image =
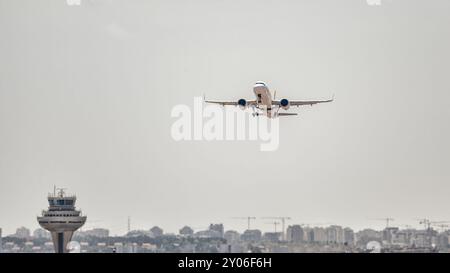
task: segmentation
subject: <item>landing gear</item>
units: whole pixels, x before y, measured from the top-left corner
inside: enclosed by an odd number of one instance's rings
[[[253,113],[252,114],[253,117],[258,116],[259,116],[259,114],[257,111],[256,113],[255,106],[252,106]]]
[[[277,117],[279,116],[279,111],[281,107],[279,106],[278,105],[277,110],[274,116]]]

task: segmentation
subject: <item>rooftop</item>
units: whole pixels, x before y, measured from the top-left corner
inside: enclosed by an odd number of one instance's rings
[[[72,199],[76,198],[76,196],[72,194],[68,194],[64,191],[67,189],[63,188],[56,188],[55,186],[54,192],[48,194],[48,198],[63,198]]]

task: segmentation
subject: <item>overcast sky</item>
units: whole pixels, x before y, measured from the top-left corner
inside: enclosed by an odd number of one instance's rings
[[[394,225],[419,224],[413,219],[427,217],[433,220],[450,220],[450,76],[450,1],[399,0],[383,1],[381,6],[368,6],[365,0],[251,1],[158,1],[82,0],[81,6],[68,6],[64,0],[33,1],[17,0],[0,0],[0,226],[7,235],[20,226],[37,228],[36,216],[47,207],[46,197],[54,185],[67,188],[78,196],[77,206],[89,217],[85,228],[108,227],[114,235],[126,232],[128,215],[133,229],[147,229],[157,224],[169,232],[176,232],[185,224],[201,230],[211,223],[225,223],[225,229],[245,230],[247,222],[230,218],[236,216],[289,216],[294,219],[288,223],[334,223],[359,229],[365,227],[383,228],[384,222],[374,218],[395,217]],[[322,99],[337,94],[334,103],[298,109],[300,116],[280,119],[280,148],[274,152],[260,152],[258,141],[175,142],[169,133],[175,119],[170,116],[173,105],[182,104],[192,106],[194,97],[206,93],[208,98],[234,100],[253,97],[252,86],[258,80],[264,81],[281,97],[291,99]],[[256,220],[254,227],[273,230],[266,220]]]

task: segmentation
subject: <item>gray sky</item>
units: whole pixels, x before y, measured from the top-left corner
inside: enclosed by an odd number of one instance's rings
[[[413,218],[427,217],[437,220],[450,220],[450,142],[449,72],[450,56],[450,1],[384,0],[379,7],[368,6],[364,0],[280,1],[156,1],[82,0],[81,6],[69,6],[62,0],[40,1],[0,0],[0,225],[6,233],[12,233],[17,226],[37,227],[36,216],[47,207],[46,196],[56,184],[78,194],[78,205],[89,218],[85,228],[106,227],[119,234],[126,232],[127,216],[131,215],[133,228],[148,228],[157,224],[169,232],[177,232],[184,224],[203,229],[212,222],[224,222],[226,229],[244,230],[246,222],[229,218],[235,216],[290,216],[294,218],[290,223],[327,222],[359,228],[370,226],[381,229],[385,222],[370,219],[390,216],[396,218],[395,224],[418,224]],[[336,93],[335,103],[299,109],[300,116],[281,119],[280,148],[275,152],[260,152],[257,142],[175,142],[170,135],[172,107],[178,103],[193,105],[193,97],[206,93],[208,98],[227,99],[252,98],[252,84],[262,79],[281,97],[292,99],[322,99]],[[271,230],[266,220],[258,220],[255,227]]]

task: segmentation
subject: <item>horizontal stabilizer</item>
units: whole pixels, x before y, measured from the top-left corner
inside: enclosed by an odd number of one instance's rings
[[[299,115],[297,113],[278,113],[278,116],[290,116]]]

